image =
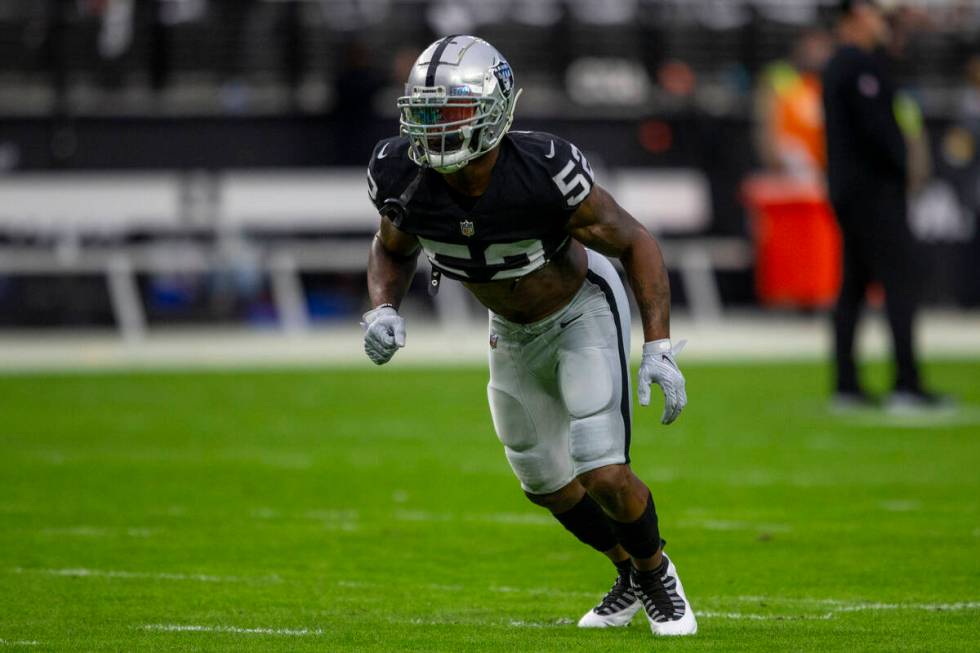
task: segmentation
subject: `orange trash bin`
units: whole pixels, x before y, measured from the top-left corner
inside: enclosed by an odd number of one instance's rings
[[[841,282],[841,238],[838,226],[823,188],[815,183],[778,175],[761,175],[748,178],[742,187],[743,199],[749,210],[756,257],[755,285],[759,300],[766,306],[806,308],[827,308],[835,302]]]

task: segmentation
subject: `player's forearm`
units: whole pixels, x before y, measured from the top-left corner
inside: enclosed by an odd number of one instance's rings
[[[633,292],[639,308],[644,334],[644,339],[648,342],[670,337],[670,289],[667,271],[660,248],[653,237],[644,230],[633,239],[631,245],[620,258],[626,272],[628,282]]]
[[[397,309],[406,294],[414,276],[416,268],[417,252],[407,256],[400,256],[385,249],[380,240],[376,237],[372,242],[369,255],[367,276],[369,296],[373,307],[383,304],[391,304]]]

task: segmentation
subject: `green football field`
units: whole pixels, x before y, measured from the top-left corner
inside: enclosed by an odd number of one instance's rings
[[[806,651],[977,651],[980,647],[980,362],[932,363],[927,374],[934,385],[958,395],[963,405],[953,414],[898,418],[875,412],[834,417],[822,405],[828,371],[819,364],[686,365],[690,406],[675,426],[660,426],[659,411],[637,409],[632,450],[635,470],[653,486],[664,535],[701,624],[696,638],[654,640],[641,614],[627,630],[581,632],[573,624],[613,582],[612,567],[522,497],[493,434],[485,402],[486,371],[479,368],[421,369],[391,366],[297,371],[25,375],[0,377],[0,650],[169,651]],[[886,371],[877,367],[876,386],[882,388]]]

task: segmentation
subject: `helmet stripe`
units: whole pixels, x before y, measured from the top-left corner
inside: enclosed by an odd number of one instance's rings
[[[430,87],[435,85],[435,76],[437,68],[440,63],[443,54],[448,45],[452,43],[453,39],[460,35],[450,35],[441,40],[436,47],[430,60],[426,76],[426,86]]]

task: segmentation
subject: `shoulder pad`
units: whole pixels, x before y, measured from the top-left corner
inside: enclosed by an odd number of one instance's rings
[[[400,136],[380,140],[374,147],[367,169],[367,180],[369,196],[379,209],[386,199],[400,194],[404,186],[417,171],[418,167],[411,159],[408,154],[409,143],[407,138]]]

